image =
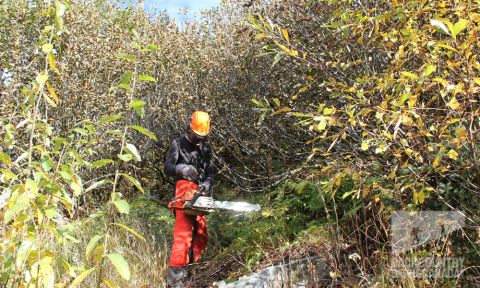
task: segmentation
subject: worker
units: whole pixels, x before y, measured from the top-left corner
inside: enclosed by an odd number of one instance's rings
[[[170,176],[174,176],[176,180],[175,199],[183,198],[188,193],[191,195],[198,190],[206,191],[208,194],[211,190],[213,173],[212,155],[209,143],[207,138],[211,129],[209,113],[202,111],[197,111],[192,114],[190,124],[186,134],[174,140],[170,145],[166,160],[164,169],[166,174]],[[198,260],[205,249],[208,239],[205,215],[198,216],[188,215],[181,210],[174,210],[175,218],[173,242],[166,279],[169,287],[175,288],[185,287],[185,282],[188,275],[188,265]]]

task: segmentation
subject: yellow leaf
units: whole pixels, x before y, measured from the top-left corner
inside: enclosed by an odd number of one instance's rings
[[[396,169],[390,173],[387,177],[387,179],[394,179],[396,175]]]
[[[436,168],[439,166],[440,161],[440,157],[438,156],[436,156],[432,164],[433,167]]]
[[[45,53],[50,53],[53,49],[53,45],[49,43],[45,43],[47,44],[43,44],[42,47],[42,51]]]
[[[437,43],[436,46],[438,46],[452,51],[457,52],[459,51],[457,50],[451,46],[446,44],[441,43]]]
[[[334,113],[335,109],[336,108],[325,108],[323,112],[324,115],[330,115]]]
[[[280,107],[278,110],[273,113],[273,115],[277,115],[276,114],[289,112],[291,109],[289,107],[283,106],[285,107]]]
[[[48,83],[46,83],[47,89],[55,102],[57,103],[61,102],[60,101],[56,93],[53,88],[50,84],[50,83],[46,82]]]
[[[112,281],[107,279],[103,279],[104,283],[106,284],[108,288],[113,288],[117,287],[117,284],[116,283]]]
[[[45,100],[49,105],[53,107],[57,107],[57,105],[47,94],[43,93],[42,94]]]
[[[319,131],[325,130],[327,123],[325,119],[322,119],[319,124],[318,124],[316,128],[317,128],[318,132]]]
[[[55,57],[52,53],[49,53],[47,56],[48,63],[51,70],[52,70],[58,74],[60,74],[59,70],[56,68],[56,64]]]
[[[407,77],[411,78],[415,80],[419,79],[418,75],[417,75],[414,73],[406,71],[402,71],[404,72],[401,72],[401,74]]]
[[[467,136],[467,131],[464,127],[460,127],[456,129],[455,132],[458,138],[463,138]]]
[[[479,87],[480,85],[480,78],[473,78],[473,80]]]
[[[424,198],[424,194],[423,190],[419,192],[418,191],[417,196],[418,202],[421,204],[423,204],[425,199]]]
[[[95,270],[95,268],[92,268],[83,272],[70,284],[69,288],[77,287],[87,276]]]
[[[458,109],[460,105],[457,100],[455,96],[448,102],[447,107],[448,105],[451,109],[455,110]]]
[[[367,142],[363,141],[361,144],[361,148],[363,151],[367,151],[369,148],[369,146]]]
[[[457,160],[458,156],[458,154],[455,150],[451,149],[448,153],[448,156],[450,159]]]
[[[40,84],[41,84],[45,83],[48,79],[48,75],[47,75],[43,73],[39,74],[36,78],[36,81]]]
[[[294,57],[298,57],[298,53],[299,54],[297,50],[294,50],[290,49],[287,47],[275,41],[275,44],[283,50],[290,55]]]
[[[285,39],[289,44],[290,42],[290,40],[289,35],[287,30],[282,28],[281,31]]]
[[[298,93],[303,93],[307,91],[308,91],[309,87],[307,86],[303,86],[299,91]]]

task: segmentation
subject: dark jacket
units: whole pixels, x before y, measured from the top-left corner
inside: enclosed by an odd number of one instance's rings
[[[197,170],[199,177],[193,181],[199,184],[207,180],[212,180],[214,173],[214,168],[212,164],[212,153],[208,141],[196,145],[190,142],[185,136],[181,136],[172,142],[169,148],[164,168],[166,174],[170,176],[175,176],[177,180],[183,179],[176,175],[176,170],[175,172],[176,165],[180,164],[193,165]],[[189,181],[193,179],[185,179]]]

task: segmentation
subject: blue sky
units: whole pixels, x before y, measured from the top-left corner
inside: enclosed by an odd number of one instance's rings
[[[185,19],[185,17],[179,13],[181,8],[188,8],[189,12],[186,19],[190,19],[194,17],[199,14],[202,9],[208,9],[220,5],[221,0],[143,0],[145,10],[149,12],[153,10],[161,11],[165,10],[170,16],[175,17],[177,21],[181,21]]]

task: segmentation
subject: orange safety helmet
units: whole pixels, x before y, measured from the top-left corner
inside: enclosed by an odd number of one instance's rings
[[[193,132],[199,136],[206,137],[209,133],[211,128],[210,125],[210,117],[208,113],[203,111],[196,111],[192,114],[191,118],[190,127]]]

